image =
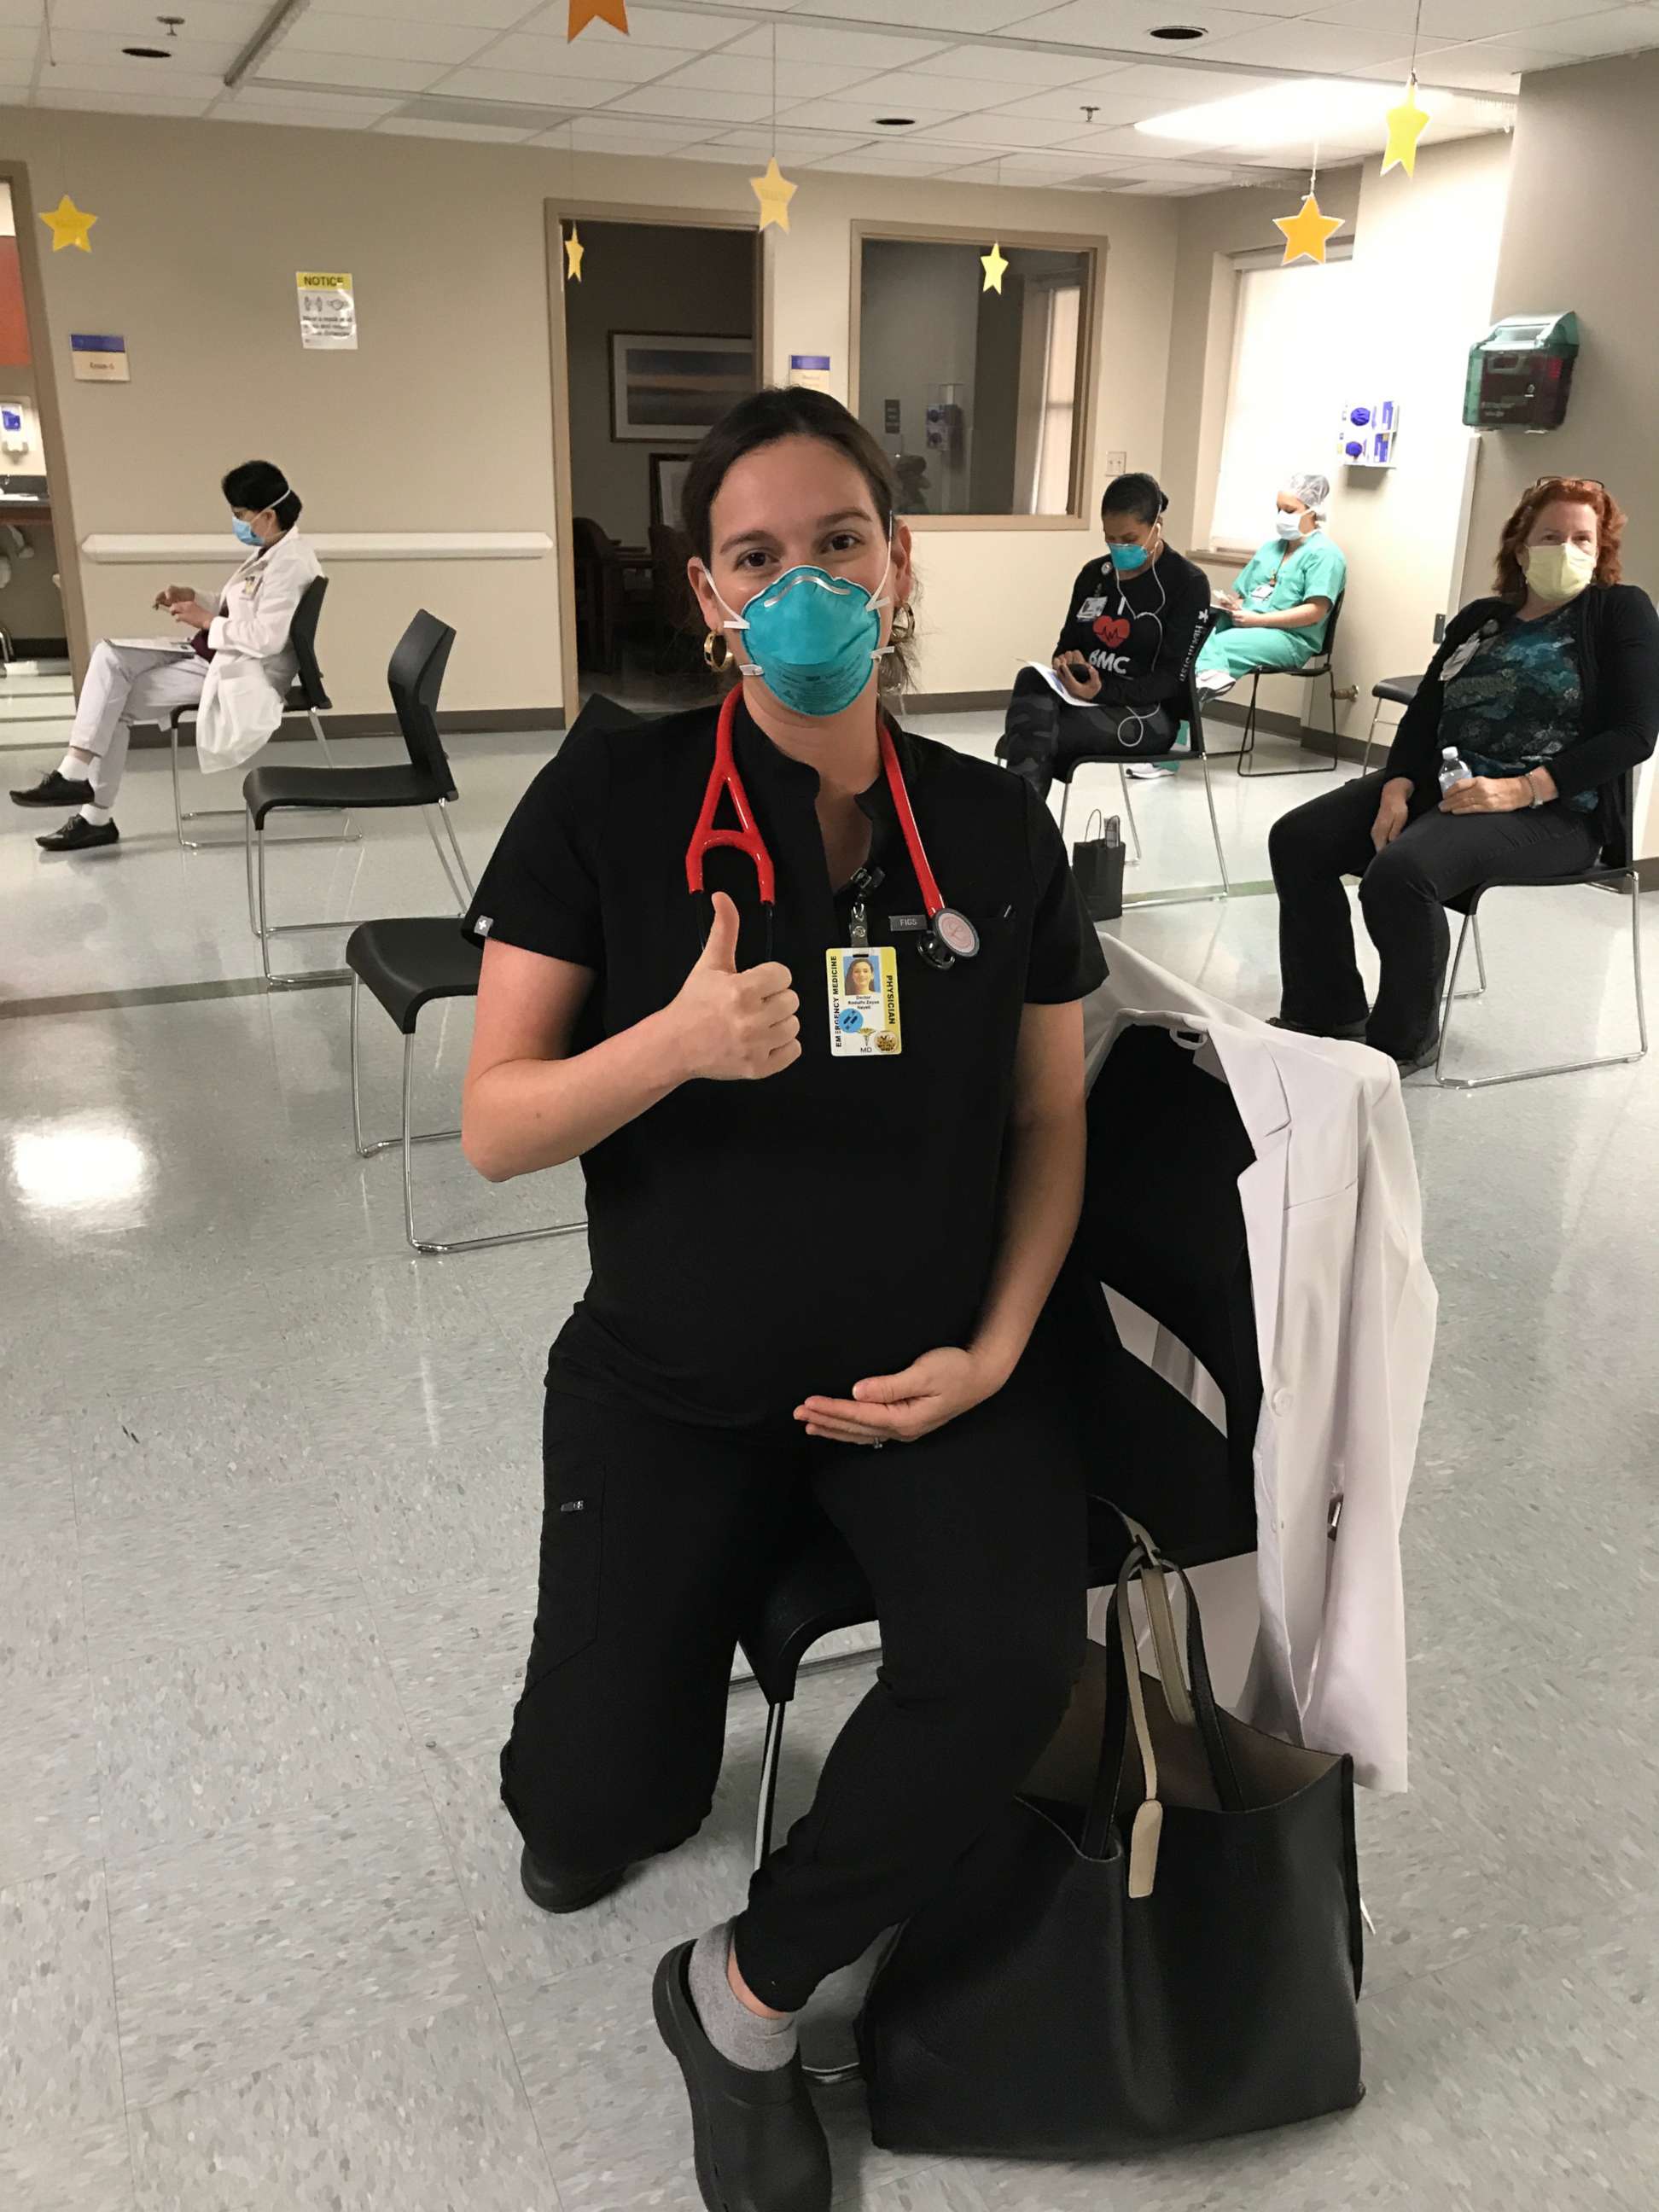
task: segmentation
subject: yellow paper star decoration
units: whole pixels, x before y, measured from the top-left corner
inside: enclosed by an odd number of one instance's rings
[[[629,35],[624,0],[569,0],[568,21],[568,43],[574,40],[590,23],[598,21],[614,27],[625,36]]]
[[[1001,293],[1003,277],[1009,264],[1006,258],[1001,255],[999,241],[994,241],[990,252],[981,257],[984,275],[982,291]]]
[[[1408,175],[1413,175],[1418,139],[1431,118],[1417,103],[1417,80],[1413,76],[1408,82],[1403,103],[1387,112],[1388,135],[1382,173],[1386,176],[1394,167],[1401,166]]]
[[[776,157],[773,155],[763,176],[750,179],[751,187],[757,195],[760,210],[759,229],[763,231],[773,222],[787,233],[789,227],[788,205],[798,188],[780,173]]]
[[[71,246],[90,252],[88,232],[98,216],[79,210],[67,194],[62,197],[57,209],[41,215],[40,219],[52,232],[52,252]]]
[[[1344,218],[1323,216],[1314,192],[1308,193],[1297,214],[1291,217],[1273,219],[1286,240],[1281,265],[1286,265],[1304,257],[1322,264],[1326,258],[1326,242],[1341,227]]]
[[[565,240],[566,275],[568,282],[580,282],[585,249],[576,228],[573,223],[571,233]]]

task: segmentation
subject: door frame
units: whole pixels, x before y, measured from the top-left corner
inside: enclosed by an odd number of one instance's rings
[[[33,230],[38,212],[32,195],[27,163],[14,157],[0,157],[0,177],[9,185],[31,352],[36,412],[41,428],[60,593],[73,680],[77,685],[88,662],[89,648],[82,584],[79,539],[74,521],[64,428],[58,387],[56,349],[47,310],[38,234]]]
[[[544,204],[545,252],[547,265],[556,530],[569,530],[573,522],[568,341],[562,226],[567,222],[732,230],[749,233],[754,240],[754,301],[751,319],[757,372],[763,382],[770,356],[770,334],[767,322],[769,300],[763,242],[752,215],[726,210],[673,207],[635,203],[550,198]],[[561,676],[565,727],[574,721],[580,705],[577,659],[573,540],[558,538],[557,544]]]

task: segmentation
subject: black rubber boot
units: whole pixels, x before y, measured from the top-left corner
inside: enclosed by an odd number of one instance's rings
[[[520,1875],[525,1893],[540,1909],[556,1914],[574,1913],[599,1901],[618,1887],[629,1869],[625,1867],[599,1875],[562,1869],[538,1858],[526,1844],[521,1853]]]
[[[654,2014],[662,2038],[680,2066],[690,2104],[696,2177],[708,2212],[830,2212],[832,2193],[830,2161],[823,2130],[811,2100],[798,2053],[787,2065],[762,2072],[740,2068],[717,2053],[703,2029],[690,1997],[687,1971],[693,1945],[687,1942],[669,1952],[657,1969],[653,1990]]]

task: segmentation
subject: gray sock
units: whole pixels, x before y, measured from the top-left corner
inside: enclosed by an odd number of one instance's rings
[[[726,1974],[732,1931],[729,1923],[718,1925],[696,1940],[689,1965],[690,1993],[700,2021],[714,2048],[728,2061],[748,2070],[765,2071],[785,2066],[794,2057],[799,2043],[793,2015],[774,2021],[751,2012],[733,1993]]]

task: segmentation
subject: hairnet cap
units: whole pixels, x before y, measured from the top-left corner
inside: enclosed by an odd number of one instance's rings
[[[1289,477],[1284,488],[1286,495],[1300,501],[1307,507],[1322,514],[1328,501],[1331,487],[1328,477],[1318,472],[1297,472]]]

